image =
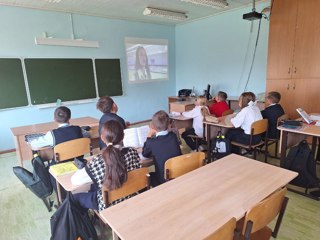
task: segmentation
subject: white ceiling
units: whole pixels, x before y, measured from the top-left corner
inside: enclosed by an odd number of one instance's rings
[[[222,9],[216,9],[204,6],[196,5],[178,0],[59,0],[34,0],[0,0],[0,5],[4,5],[29,8],[63,12],[102,17],[108,18],[121,19],[144,22],[163,24],[169,24],[173,25],[192,21],[203,18],[232,9],[239,8],[246,6],[252,6],[252,0],[227,0],[229,7]],[[185,12],[188,17],[185,21],[175,21],[160,17],[144,16],[142,13],[145,7],[151,7],[164,9],[181,12]],[[265,2],[269,0],[258,0],[256,2]]]

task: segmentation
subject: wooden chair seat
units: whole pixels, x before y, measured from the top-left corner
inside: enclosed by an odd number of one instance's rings
[[[195,152],[187,154],[186,154],[171,158],[166,161],[165,164],[164,170],[165,174],[164,178],[168,181],[169,180],[180,176],[184,174],[202,166],[205,164],[205,154],[202,152]]]

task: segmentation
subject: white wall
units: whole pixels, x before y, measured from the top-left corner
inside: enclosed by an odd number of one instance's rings
[[[252,22],[241,19],[243,14],[251,11],[250,7],[227,12],[205,19],[191,23],[177,26],[176,31],[176,89],[196,87],[198,94],[202,94],[208,83],[212,85],[213,89],[213,94],[220,90],[227,92],[231,96],[239,96],[244,90],[252,59],[259,21],[257,20]],[[261,25],[260,36],[257,49],[256,56],[251,76],[246,90],[258,93],[265,91],[267,52],[267,46],[269,26],[269,22],[263,18]],[[258,13],[265,7],[270,5],[269,3],[264,3],[256,6]],[[253,24],[253,28],[251,32],[251,24]]]

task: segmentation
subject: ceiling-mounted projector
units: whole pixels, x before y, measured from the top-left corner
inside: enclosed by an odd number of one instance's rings
[[[243,18],[244,20],[248,20],[250,21],[260,19],[262,18],[262,14],[255,11],[252,11],[252,12],[244,14],[243,13]]]
[[[243,15],[243,19],[246,20],[252,21],[254,20],[261,19],[262,17],[262,13],[259,13],[254,10],[256,10],[255,7],[255,0],[253,0],[253,5],[252,12],[244,14]]]

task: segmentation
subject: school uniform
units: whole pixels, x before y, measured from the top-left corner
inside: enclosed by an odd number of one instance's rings
[[[194,140],[189,136],[192,135],[196,135],[200,137],[203,137],[203,116],[201,111],[202,107],[203,106],[195,106],[191,111],[183,112],[182,115],[189,118],[193,118],[193,127],[188,129],[186,129],[186,131],[182,133],[182,137],[185,141],[188,146],[193,150],[197,149],[196,148],[196,144]]]
[[[231,119],[232,124],[234,125],[235,129],[231,129],[227,132],[226,136],[230,141],[234,141],[243,144],[249,144],[250,142],[251,124],[254,122],[262,119],[262,116],[260,110],[256,105],[256,102],[249,102],[248,106],[242,109],[241,110],[235,117]],[[255,144],[261,141],[261,136],[254,136],[251,143]],[[240,149],[238,147],[232,146],[231,147],[231,152],[239,154],[240,153]]]
[[[181,155],[181,151],[178,139],[175,133],[166,131],[162,131],[157,133],[155,137],[151,138],[147,138],[146,142],[144,144],[143,148],[142,155],[147,158],[153,158],[154,163],[155,167],[155,173],[151,174],[151,185],[156,186],[165,182],[164,175],[164,166],[166,161],[170,158],[175,157]]]
[[[224,112],[229,109],[229,107],[227,103],[225,102],[227,101],[222,101],[220,102],[219,102],[212,104],[209,108],[210,113],[215,115],[217,117],[221,117],[223,112]]]
[[[268,137],[271,138],[278,138],[277,122],[278,118],[284,114],[285,114],[283,109],[281,105],[279,104],[271,104],[262,111],[261,112],[263,118],[268,119]]]
[[[82,184],[93,182],[90,191],[86,193],[82,193],[74,194],[74,198],[79,202],[82,207],[96,210],[101,211],[107,207],[103,200],[103,196],[102,187],[106,177],[105,173],[106,169],[105,162],[101,154],[99,154],[90,161],[85,168],[78,170],[71,178],[72,184],[79,185],[84,185]],[[128,172],[141,167],[140,158],[135,148],[122,148],[121,151],[122,158],[126,166]],[[135,193],[124,198],[119,199],[111,203],[110,205],[114,205],[118,203],[135,195]]]
[[[101,130],[103,125],[107,122],[113,120],[117,121],[122,125],[125,130],[126,126],[124,119],[119,116],[115,113],[108,112],[103,114],[99,121],[99,136],[101,135]],[[106,144],[99,138],[99,145],[100,149],[102,149],[106,147]]]

